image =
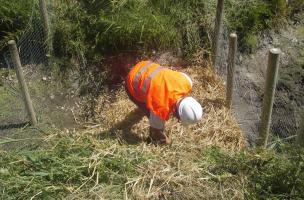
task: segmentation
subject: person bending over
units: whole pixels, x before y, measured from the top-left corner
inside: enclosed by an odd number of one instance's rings
[[[199,122],[201,120],[203,112],[202,106],[192,97],[188,95],[191,92],[193,83],[190,77],[184,73],[179,72],[163,67],[156,63],[149,61],[141,61],[131,68],[127,76],[125,83],[126,91],[129,97],[146,115],[149,119],[150,129],[150,133],[148,139],[148,143],[170,145],[172,141],[169,135],[165,133],[164,129],[165,127],[165,123],[169,118],[170,113],[172,112],[174,117],[175,115],[183,125],[187,125]]]

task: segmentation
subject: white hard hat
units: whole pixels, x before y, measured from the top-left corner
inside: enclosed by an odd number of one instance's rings
[[[186,125],[195,123],[201,120],[203,112],[202,106],[193,98],[191,97],[185,97],[187,98],[183,98],[179,103],[178,108],[178,113],[182,124]]]

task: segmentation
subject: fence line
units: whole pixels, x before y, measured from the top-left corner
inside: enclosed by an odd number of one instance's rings
[[[35,65],[42,64],[47,64],[48,60],[47,56],[46,39],[43,22],[38,10],[39,9],[37,4],[35,0],[32,8],[31,15],[28,23],[24,31],[24,32],[20,38],[16,43],[19,50],[19,54],[22,65],[26,65],[35,64]],[[8,68],[13,68],[13,62],[10,55],[9,51],[3,53],[5,63]]]
[[[257,145],[265,148],[267,145],[268,140],[269,136],[269,132],[271,123],[271,117],[273,105],[276,86],[278,74],[280,49],[274,48],[269,51],[267,74],[267,75],[264,94],[263,101],[263,105],[261,118],[261,122],[260,133]]]
[[[28,69],[34,69],[40,65],[47,66],[49,61],[49,57],[48,52],[53,53],[48,50],[51,43],[52,45],[50,27],[48,30],[48,35],[47,35],[44,23],[44,18],[51,17],[50,13],[53,1],[51,0],[34,0],[32,6],[28,22],[20,38],[15,43],[16,47],[13,47],[13,41],[8,42],[9,50],[3,53],[4,65],[7,69],[7,75],[2,77],[1,78],[4,87],[12,94],[22,101],[20,106],[19,104],[14,107],[11,116],[8,114],[9,120],[15,111],[16,111],[14,120],[23,120],[28,117],[30,122],[34,127],[37,123],[37,118],[34,110],[33,103],[42,100],[34,96],[30,97],[27,82],[29,85],[35,76]],[[39,11],[43,2],[45,5],[44,14]],[[12,78],[13,73],[16,73],[17,81]],[[19,62],[15,60],[19,58]],[[22,116],[24,112],[26,116]],[[11,125],[4,125],[9,127]],[[51,21],[51,18],[47,19]]]
[[[28,90],[27,84],[26,84],[23,73],[20,59],[16,43],[14,40],[12,40],[8,42],[9,47],[12,58],[16,71],[16,73],[23,96],[26,109],[30,118],[31,122],[32,125],[35,126],[37,125],[37,121],[36,117],[32,103]]]
[[[226,100],[226,105],[229,109],[231,108],[233,91],[234,87],[234,82],[235,66],[235,62],[237,47],[237,36],[235,33],[231,33],[229,39],[229,54],[228,58],[227,75],[227,84],[226,89],[227,93]]]
[[[52,22],[50,24],[51,16],[43,16],[48,12],[46,9],[50,10],[50,7],[44,4],[50,5],[51,0],[39,0],[40,10],[40,16],[39,11],[38,4],[33,5],[32,14],[25,32],[17,43],[18,48],[22,65],[24,66],[34,64],[42,64],[46,65],[48,59],[46,55],[49,55],[49,44],[51,36],[51,28]],[[240,126],[242,125],[241,120],[247,120],[251,123],[253,118],[256,117],[256,122],[262,116],[256,111],[257,105],[253,105],[257,103],[256,97],[260,95],[254,92],[261,91],[256,89],[249,78],[245,76],[241,77],[234,77],[235,63],[235,52],[233,56],[232,53],[237,50],[237,37],[234,45],[230,45],[228,62],[227,93],[226,105],[230,108],[233,94],[233,87],[243,87],[243,90],[248,90],[245,95],[242,100],[248,100],[252,106],[246,108],[248,112],[253,113],[252,117],[248,118],[244,115],[239,122]],[[225,56],[224,60],[219,54],[221,53],[218,46],[222,44],[219,43],[222,28],[225,33],[225,27],[221,26],[222,20],[224,0],[217,0],[217,7],[212,49],[212,56],[214,67],[218,67],[215,62],[219,63],[220,57],[226,63],[227,59]],[[5,59],[9,66],[13,66],[12,61],[9,54],[7,52]],[[81,59],[86,65],[84,55],[78,55],[83,58]],[[228,42],[227,39],[228,33],[226,33],[224,42]],[[268,140],[269,131],[269,127],[268,128],[267,138],[264,140]],[[273,113],[276,113],[275,103]],[[270,126],[271,121],[267,123],[267,127]],[[224,69],[225,65],[221,65],[221,69]],[[286,128],[282,126],[276,129]],[[273,117],[272,122],[276,120]],[[226,43],[224,48],[226,48],[227,44]],[[236,94],[239,91],[234,91]],[[271,117],[271,113],[270,115],[267,117]],[[290,121],[290,118],[286,119]]]
[[[45,37],[47,57],[50,57],[52,50],[52,39],[51,35],[50,22],[48,14],[47,7],[45,1],[46,0],[39,0],[39,7],[41,18],[43,22],[43,25]]]
[[[221,30],[222,16],[224,4],[224,0],[218,0],[217,2],[216,17],[214,31],[213,35],[212,48],[212,62],[215,68],[215,66],[217,61],[218,51],[218,47],[220,36]]]

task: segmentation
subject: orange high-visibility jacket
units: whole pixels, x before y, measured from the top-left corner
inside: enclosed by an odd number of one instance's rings
[[[126,84],[129,91],[134,98],[139,101],[145,103],[147,108],[151,111],[157,116],[164,120],[168,120],[170,112],[172,111],[174,105],[177,101],[179,99],[187,94],[191,91],[191,85],[187,78],[181,73],[167,68],[162,67],[158,64],[147,61],[141,61],[134,66],[129,73],[127,77]]]

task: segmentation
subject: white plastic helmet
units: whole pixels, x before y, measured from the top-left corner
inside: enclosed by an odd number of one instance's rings
[[[179,103],[178,107],[178,111],[182,124],[187,125],[195,123],[201,120],[203,112],[202,106],[193,98],[191,97],[185,97],[187,98],[183,98]]]

